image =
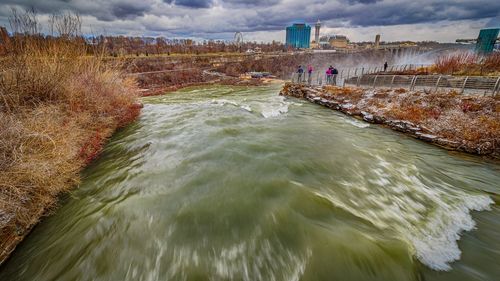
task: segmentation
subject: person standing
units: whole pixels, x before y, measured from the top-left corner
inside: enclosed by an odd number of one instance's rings
[[[297,71],[298,75],[298,83],[301,83],[302,81],[302,76],[304,71],[301,65],[300,64]]]
[[[313,67],[310,65],[308,65],[308,70],[307,68],[308,74],[308,84],[311,84],[312,77]]]
[[[338,70],[334,67],[332,71],[332,80],[333,78],[332,83],[333,85],[337,85],[336,80],[337,80]]]
[[[332,69],[330,66],[326,71],[326,83],[328,84],[332,83],[331,82]]]
[[[386,72],[388,65],[387,60],[384,64],[384,72]]]

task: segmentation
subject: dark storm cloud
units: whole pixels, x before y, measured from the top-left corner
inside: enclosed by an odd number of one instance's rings
[[[444,20],[474,20],[493,17],[497,14],[500,9],[500,1],[496,2],[490,1],[474,1],[470,3],[461,2],[457,3],[445,1],[437,1],[424,5],[418,1],[406,1],[397,4],[391,3],[380,3],[372,9],[360,7],[353,9],[341,9],[338,13],[339,17],[348,20],[351,25],[360,26],[412,24],[417,23],[434,22]]]
[[[69,1],[71,0],[49,0],[43,1],[21,0],[1,0],[0,6],[9,6],[8,9],[1,9],[4,10],[10,10],[11,7],[20,7],[28,9],[34,8],[38,13],[52,13],[62,8],[70,8]]]
[[[440,21],[477,20],[494,18],[500,10],[500,1],[490,0],[403,0],[397,1],[389,0],[250,0],[0,0],[0,25],[6,25],[5,20],[12,6],[23,8],[34,8],[41,14],[47,14],[69,10],[91,18],[93,26],[105,26],[108,32],[114,32],[114,26],[128,24],[121,32],[127,32],[131,28],[141,32],[182,32],[182,34],[208,34],[239,31],[260,31],[283,30],[283,27],[297,20],[301,20],[312,23],[319,19],[330,27],[361,27],[432,23]]]
[[[253,6],[251,7],[260,6],[272,6],[277,4],[281,2],[281,0],[232,0],[225,0],[221,2],[225,5],[230,7],[231,6]]]
[[[26,9],[33,9],[40,14],[46,14],[57,13],[63,11],[72,11],[84,15],[91,15],[101,20],[108,21],[119,19],[131,19],[143,15],[151,9],[152,0],[143,0],[141,1],[131,0],[51,0],[35,1],[31,0],[2,0],[0,6],[7,5],[11,7],[18,7]]]
[[[362,4],[370,4],[382,1],[383,0],[347,0],[348,3],[355,4],[357,3]]]
[[[169,4],[173,4],[190,8],[208,8],[212,6],[213,2],[212,0],[165,0],[164,2],[168,3]]]
[[[257,25],[270,27],[275,26],[282,26],[296,20],[305,20],[306,22],[313,23],[318,19],[325,21],[334,26],[359,26],[363,27],[372,26],[381,26],[422,23],[428,23],[446,20],[450,21],[463,20],[474,20],[495,17],[500,9],[500,1],[484,0],[479,0],[467,2],[441,1],[411,1],[407,0],[396,2],[366,0],[361,0],[355,5],[318,5],[320,8],[316,10],[315,5],[303,5],[300,12],[288,11],[274,11],[271,15],[268,10],[260,10],[259,14],[262,19]],[[360,2],[368,2],[365,4]]]
[[[112,12],[113,17],[118,18],[133,18],[135,17],[144,15],[146,12],[150,10],[150,6],[148,5],[144,5],[139,2],[139,4],[136,3],[138,2],[132,2],[128,3],[117,3],[111,6]]]

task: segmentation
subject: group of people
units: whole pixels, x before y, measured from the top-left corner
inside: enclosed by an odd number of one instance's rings
[[[326,71],[326,83],[329,84],[333,85],[337,85],[337,80],[338,70],[334,67],[330,65],[328,69]],[[298,82],[305,82],[304,70],[302,66],[303,65],[299,65],[297,72],[298,76]],[[313,68],[310,64],[307,67],[307,80],[309,84],[311,83]],[[386,72],[388,67],[388,63],[386,61],[383,66],[384,72]]]
[[[328,69],[326,71],[326,83],[329,84],[336,85],[337,78],[338,72],[338,70],[334,67],[330,65]]]
[[[328,69],[326,71],[326,83],[336,85],[338,70],[334,67],[330,65]],[[299,65],[297,72],[298,76],[298,81],[304,81],[301,79],[305,79],[303,66]],[[311,83],[313,68],[311,65],[308,65],[307,70],[308,75],[307,77],[308,83]]]

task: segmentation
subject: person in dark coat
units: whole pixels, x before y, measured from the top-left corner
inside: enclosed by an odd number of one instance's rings
[[[338,72],[338,70],[334,67],[333,66],[332,73],[332,83],[333,85],[337,85],[336,83]]]
[[[300,83],[302,80],[302,76],[304,72],[304,70],[300,64],[297,71],[298,75],[298,82]]]

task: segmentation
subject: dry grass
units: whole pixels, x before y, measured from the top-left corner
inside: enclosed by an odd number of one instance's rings
[[[437,58],[433,67],[432,71],[440,74],[463,75],[475,76],[476,75],[498,75],[500,71],[500,53],[493,53],[484,57],[476,55],[477,54],[462,52],[464,53],[457,53]]]
[[[140,109],[136,103],[137,91],[134,81],[124,77],[118,68],[103,63],[101,57],[85,57],[86,47],[78,37],[71,36],[72,29],[51,40],[26,32],[11,39],[6,47],[8,53],[0,62],[0,143],[0,237],[1,245],[0,262],[14,242],[27,229],[38,220],[39,216],[55,204],[58,195],[78,183],[80,169],[98,154],[104,141],[115,129],[128,123],[136,118]],[[14,17],[26,31],[30,20],[37,20],[33,14],[28,13]]]
[[[484,153],[500,155],[500,97],[484,96],[477,95],[473,96],[462,95],[455,92],[436,92],[409,91],[402,89],[387,89],[365,90],[360,88],[338,87],[329,86],[324,88],[323,97],[336,100],[345,103],[352,103],[357,112],[364,111],[383,117],[389,120],[398,120],[409,121],[421,127],[425,133],[432,134],[463,145],[476,154],[479,148]]]
[[[332,95],[338,100],[349,100],[352,102],[357,102],[362,98],[363,94],[363,88],[348,87],[326,86],[324,88],[326,93]]]

